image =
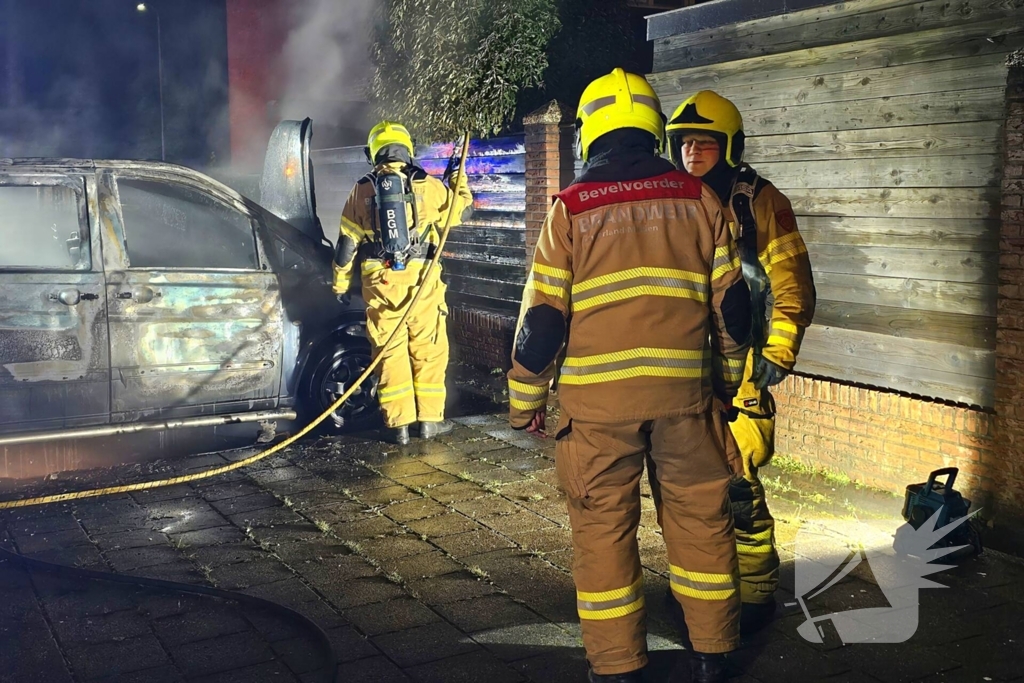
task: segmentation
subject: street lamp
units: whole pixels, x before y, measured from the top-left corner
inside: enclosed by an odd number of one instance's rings
[[[156,17],[158,55],[158,80],[160,119],[161,147],[161,160],[165,162],[165,143],[164,120],[164,113],[162,81],[162,53],[160,13],[154,10],[153,12]],[[143,2],[139,2],[136,7],[138,13],[145,13],[149,11],[149,6]]]

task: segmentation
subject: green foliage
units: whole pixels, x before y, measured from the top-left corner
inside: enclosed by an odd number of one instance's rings
[[[372,51],[376,69],[370,88],[370,100],[378,117],[396,119],[411,127],[420,142],[454,140],[467,128],[474,136],[487,137],[518,127],[523,115],[556,98],[574,107],[587,83],[619,66],[639,73],[643,65],[637,61],[633,16],[620,0],[381,0]]]
[[[548,65],[546,48],[559,27],[556,0],[517,0],[508,3],[489,0],[382,0],[373,48],[376,71],[370,89],[370,99],[379,117],[401,120],[415,131],[420,140],[453,140],[465,129],[480,137],[499,133],[513,117],[522,90],[541,86],[543,74]]]

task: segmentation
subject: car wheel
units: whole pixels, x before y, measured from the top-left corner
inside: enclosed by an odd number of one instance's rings
[[[302,399],[306,421],[310,421],[325,411],[346,391],[371,363],[371,351],[369,343],[364,339],[347,338],[343,341],[333,340],[325,344],[311,366],[309,381],[303,383],[306,392]],[[377,376],[373,374],[363,382],[353,395],[337,410],[326,418],[320,425],[321,431],[336,432],[362,431],[380,426],[380,412],[377,394]]]

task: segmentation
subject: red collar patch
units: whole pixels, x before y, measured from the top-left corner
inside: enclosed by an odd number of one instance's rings
[[[608,183],[584,183],[572,185],[556,195],[566,206],[571,214],[575,215],[608,205],[637,201],[665,199],[700,199],[702,192],[702,183],[700,179],[682,171],[674,170],[662,175],[641,179]]]

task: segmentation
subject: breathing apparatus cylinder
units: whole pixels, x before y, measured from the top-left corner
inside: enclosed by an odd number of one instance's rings
[[[384,259],[392,270],[404,270],[412,246],[411,233],[416,224],[415,196],[408,185],[407,175],[387,168],[377,172],[375,180],[375,210],[378,235]]]

